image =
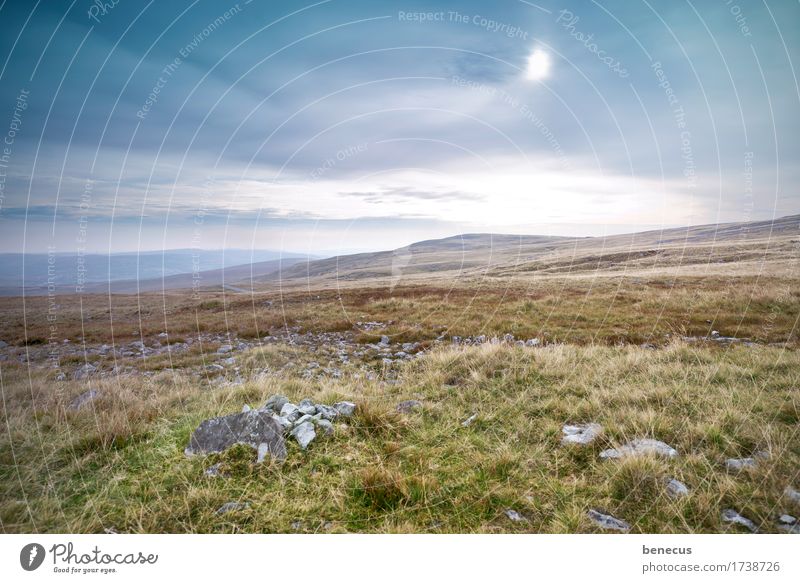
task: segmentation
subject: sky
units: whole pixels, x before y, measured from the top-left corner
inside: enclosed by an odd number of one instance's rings
[[[0,252],[107,252],[185,248],[271,249],[318,254],[390,249],[421,240],[474,232],[593,236],[691,224],[759,220],[800,213],[800,91],[798,81],[800,3],[785,1],[556,1],[266,1],[0,0]]]

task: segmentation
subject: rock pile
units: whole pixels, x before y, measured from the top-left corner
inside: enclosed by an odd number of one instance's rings
[[[304,451],[320,432],[329,436],[334,430],[332,422],[336,419],[350,417],[355,413],[356,405],[346,401],[338,402],[330,406],[323,404],[316,404],[307,398],[295,405],[282,395],[272,395],[262,408],[253,410],[246,405],[240,413],[204,420],[193,433],[185,452],[187,456],[198,454],[219,453],[237,444],[247,445],[257,450],[258,454],[257,463],[262,462],[268,455],[278,460],[286,459],[287,452],[284,438],[287,434],[294,438]]]

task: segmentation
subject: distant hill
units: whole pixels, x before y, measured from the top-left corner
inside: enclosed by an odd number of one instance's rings
[[[390,251],[339,256],[299,264],[282,272],[282,281],[289,284],[293,280],[334,280],[340,282],[380,279],[389,285],[402,279],[406,282],[430,277],[509,276],[529,273],[558,274],[636,269],[670,268],[705,265],[757,262],[788,262],[790,249],[796,248],[800,230],[800,214],[769,221],[717,224],[675,228],[601,237],[558,237],[494,234],[467,234],[435,240],[424,241]]]
[[[155,252],[77,255],[69,253],[43,254],[0,254],[0,295],[18,295],[25,289],[28,294],[47,293],[48,284],[53,284],[57,293],[74,293],[81,276],[85,292],[99,291],[118,290],[135,291],[137,281],[142,289],[161,289],[163,283],[167,289],[192,286],[193,274],[202,273],[201,280],[220,283],[224,271],[231,269],[231,277],[238,281],[250,276],[251,263],[257,276],[265,276],[283,266],[292,265],[299,260],[307,260],[309,256],[272,250],[247,250],[243,249],[215,250],[178,249]],[[247,270],[233,269],[245,265]]]

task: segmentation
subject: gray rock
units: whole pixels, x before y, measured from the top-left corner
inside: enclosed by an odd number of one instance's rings
[[[245,413],[251,411],[251,407],[249,405],[245,404],[244,406],[243,404],[242,412]]]
[[[284,405],[290,401],[285,395],[276,394],[269,397],[265,403],[262,409],[268,409],[273,411],[279,413]]]
[[[778,524],[778,528],[790,534],[800,534],[800,523],[793,524]]]
[[[327,435],[331,435],[334,433],[334,429],[333,424],[329,421],[324,419],[320,419],[316,421],[317,428],[318,426]]]
[[[233,349],[233,348],[230,344],[226,344],[221,346],[217,349],[217,354],[225,354],[230,353]]]
[[[332,407],[322,404],[316,404],[316,413],[326,420],[331,421],[335,420],[338,415],[337,411]]]
[[[633,457],[651,454],[672,458],[677,456],[678,452],[664,442],[647,438],[642,439],[637,439],[615,449],[607,449],[600,453],[600,457],[604,459],[616,459],[628,457]]]
[[[356,404],[351,402],[343,401],[334,404],[333,407],[337,414],[346,417],[351,417],[355,412],[356,408]]]
[[[287,431],[292,428],[293,424],[288,418],[284,417],[275,414],[271,414],[272,418],[280,425],[283,431]]]
[[[592,443],[597,437],[601,435],[603,430],[602,426],[596,423],[591,423],[582,425],[564,425],[562,428],[562,444],[573,444],[586,445]]]
[[[388,346],[390,343],[390,339],[388,336],[384,335],[381,337],[380,344],[384,346]]]
[[[409,413],[423,406],[422,402],[417,400],[408,400],[400,402],[397,406],[396,410],[401,413]]]
[[[268,412],[257,410],[214,418],[203,421],[193,433],[185,452],[187,456],[198,454],[219,453],[236,444],[242,444],[250,446],[258,451],[258,461],[260,462],[268,455],[280,460],[286,459],[286,449],[283,437],[283,428]]]
[[[506,509],[504,512],[507,517],[511,520],[515,522],[528,522],[527,518],[526,518],[515,510],[513,509]]]
[[[797,519],[793,516],[787,514],[783,514],[778,519],[780,523],[785,524],[793,524],[797,522]]]
[[[468,427],[478,418],[478,414],[473,414],[460,424],[464,427]]]
[[[304,422],[303,424],[299,425],[292,430],[291,434],[297,441],[301,448],[305,450],[312,441],[316,438],[316,434],[313,423],[309,422]]]
[[[78,410],[82,408],[95,399],[100,393],[95,389],[91,389],[79,395],[71,401],[68,407],[68,410]]]
[[[525,341],[525,345],[529,347],[534,347],[539,346],[540,342],[541,341],[537,338],[532,338],[534,339],[529,339]]]
[[[76,380],[80,380],[91,376],[97,372],[97,368],[93,365],[89,363],[86,363],[75,371],[73,374],[73,378]]]
[[[730,458],[725,461],[725,465],[727,470],[732,471],[741,471],[745,469],[750,469],[756,467],[757,463],[756,459],[752,457],[748,457],[746,458]]]
[[[249,503],[229,502],[222,505],[214,514],[221,515],[230,512],[243,510],[249,508]]]
[[[800,491],[796,490],[792,486],[787,486],[784,491],[784,495],[789,499],[796,503],[800,503]]]
[[[687,486],[678,480],[673,478],[668,481],[666,486],[666,490],[669,495],[674,498],[678,498],[686,496],[689,494],[689,490]]]
[[[300,425],[307,422],[313,422],[314,419],[315,418],[311,415],[305,414],[307,415],[303,415],[293,423],[296,426]]]
[[[756,525],[750,520],[744,517],[734,510],[732,509],[725,509],[722,513],[721,517],[724,522],[728,522],[740,525],[745,527],[749,530],[754,533],[758,531]]]
[[[294,404],[290,403],[285,403],[282,407],[280,411],[280,416],[286,418],[290,421],[294,422],[296,420],[302,415],[299,410]]]
[[[304,415],[314,415],[316,412],[316,407],[314,403],[309,399],[303,399],[298,405],[298,410]]]
[[[629,531],[631,527],[630,524],[625,521],[603,513],[593,509],[589,509],[587,513],[588,517],[596,524],[602,528],[608,530]]]

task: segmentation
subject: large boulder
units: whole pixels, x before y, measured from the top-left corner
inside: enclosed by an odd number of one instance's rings
[[[283,434],[283,428],[268,412],[261,410],[252,410],[245,412],[204,420],[193,433],[185,450],[187,456],[199,454],[219,453],[237,444],[247,445],[257,450],[259,463],[268,455],[279,460],[285,459],[287,454]]]

